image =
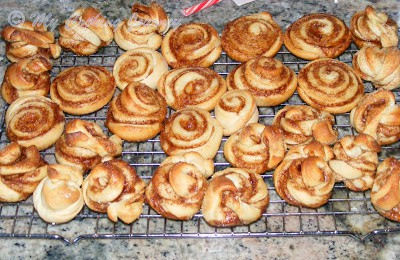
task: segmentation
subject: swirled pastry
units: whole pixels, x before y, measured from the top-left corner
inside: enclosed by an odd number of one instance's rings
[[[62,47],[70,50],[79,55],[90,55],[96,53],[100,47],[109,45],[113,39],[113,28],[110,22],[96,9],[90,6],[86,8],[79,8],[73,12],[73,13],[59,28],[60,37],[59,38],[59,43]]]
[[[51,84],[50,91],[51,99],[58,104],[62,110],[70,114],[77,115],[89,114],[98,110],[104,106],[111,100],[116,88],[115,81],[111,73],[105,68],[98,66],[78,66],[69,68],[58,74]]]
[[[370,189],[373,184],[376,169],[378,165],[378,157],[377,153],[380,152],[380,146],[373,137],[363,134],[356,136],[357,137],[348,135],[339,140],[335,145],[333,149],[335,156],[334,160],[329,161],[329,165],[333,171],[337,182],[343,181],[346,187],[354,191],[364,191]]]
[[[58,162],[62,164],[74,166],[85,171],[92,168],[96,165],[105,160],[109,160],[122,154],[122,141],[118,136],[114,135],[108,138],[103,132],[100,126],[93,122],[86,121],[79,119],[75,119],[66,123],[64,135],[55,143],[55,156]]]
[[[363,79],[369,81],[373,83],[375,87],[380,88],[391,90],[396,88],[400,86],[400,50],[396,47],[388,47],[380,49],[380,48],[373,46],[367,46],[358,51],[353,57],[353,67],[356,73]]]
[[[157,87],[157,83],[160,78],[164,73],[168,71],[168,65],[163,56],[159,52],[152,50],[148,48],[136,48],[138,49],[131,50],[124,53],[117,59],[114,65],[113,73],[117,86],[122,90],[130,83],[135,81],[143,83],[154,89],[158,88]]]
[[[222,52],[221,41],[217,32],[211,25],[202,23],[190,23],[188,24],[184,24],[169,31],[165,36],[162,42],[161,48],[162,52],[170,67],[174,68],[187,67],[210,67],[220,56]]]
[[[237,66],[237,67],[228,74],[227,81],[228,89],[239,89],[248,90],[256,99],[257,106],[275,106],[281,104],[292,96],[296,89],[297,85],[297,77],[293,70],[290,69],[277,59],[269,58],[261,56],[250,60]]]
[[[81,210],[84,204],[81,187],[83,179],[83,175],[82,171],[75,167],[57,164],[42,166],[39,170],[44,172],[46,176],[39,184],[33,194],[33,201],[36,211],[43,220],[50,223],[64,223],[73,219]]]
[[[142,212],[144,199],[145,183],[136,173],[135,169],[122,160],[116,159],[104,162],[94,167],[84,181],[82,187],[84,200],[86,204],[91,210],[99,212],[106,212],[110,220],[117,222],[118,218],[128,224],[136,220]]]
[[[203,216],[207,223],[213,226],[220,227],[246,225],[251,223],[259,219],[265,211],[269,203],[269,192],[266,184],[261,176],[250,171],[238,168],[229,168],[215,173],[212,178],[203,200],[202,209]]]
[[[382,89],[365,95],[358,105],[350,112],[350,120],[351,124],[359,133],[363,133],[374,137],[378,142],[381,145],[394,143],[400,139],[400,107],[395,102],[395,96],[391,91]]]
[[[334,117],[326,111],[319,111],[309,106],[303,105],[291,105],[285,107],[277,112],[275,116],[272,124],[278,126],[283,130],[284,140],[286,144],[290,147],[294,145],[305,144],[315,140],[324,144],[332,144],[337,140],[338,132],[333,129]]]
[[[163,120],[165,119],[167,112],[167,105],[163,97],[155,90],[154,90],[142,83],[136,82],[131,83],[116,97],[112,101],[109,108],[105,124],[111,132],[115,134],[124,140],[135,142],[145,141],[157,135],[161,131]]]
[[[179,155],[191,151],[199,152],[204,158],[214,158],[217,153],[222,140],[223,130],[217,119],[211,117],[210,113],[205,110],[198,108],[187,108],[173,113],[165,122],[160,134],[160,141],[161,147],[167,155]]]
[[[289,26],[284,34],[284,43],[286,48],[293,54],[305,60],[313,60],[323,58],[335,58],[342,54],[349,46],[351,42],[351,35],[350,31],[343,21],[333,15],[327,14],[311,14],[304,16],[293,23]]]
[[[4,147],[0,152],[0,202],[15,202],[27,199],[32,194],[39,183],[46,176],[42,171],[36,170],[47,163],[42,159],[36,146],[22,147],[18,143],[14,142]]]
[[[301,98],[309,105],[319,110],[326,111],[333,114],[338,114],[348,112],[358,104],[364,94],[364,86],[360,77],[355,73],[353,69],[343,62],[333,59],[318,59],[309,63],[300,70],[298,77],[298,86],[297,90]]]
[[[200,210],[204,195],[208,184],[206,178],[214,173],[214,165],[212,159],[204,159],[198,152],[189,152],[185,154],[167,157],[155,171],[151,180],[146,189],[146,201],[151,207],[164,217],[177,220],[186,220],[190,219]]]
[[[252,123],[258,122],[259,117],[259,113],[254,96],[248,91],[244,90],[236,89],[238,90],[230,90],[223,95],[219,100],[214,110],[215,114],[215,118],[219,121],[223,128],[223,136],[229,136],[238,131],[246,125]]]
[[[38,96],[27,96],[19,98],[12,103],[6,112],[5,118],[6,124],[6,131],[9,141],[16,142],[25,147],[34,145],[40,150],[38,151],[44,150],[53,145],[63,133],[65,122],[65,117],[62,111],[56,103],[46,97]]]
[[[55,40],[53,32],[49,32],[43,24],[39,23],[34,24],[28,20],[15,26],[7,26],[2,30],[1,35],[6,42],[6,57],[12,62],[16,62],[22,59],[28,58],[39,55],[49,58],[58,58],[61,53],[61,48]]]
[[[34,95],[45,96],[49,93],[50,85],[50,71],[52,67],[51,61],[43,56],[38,56],[21,60],[8,66],[6,70],[1,88],[1,95],[6,102],[10,104],[18,98],[20,97]]]
[[[225,80],[216,72],[208,68],[197,67],[199,68],[183,68],[170,70],[161,77],[158,83],[158,90],[165,99],[169,106],[176,110],[192,107],[197,107],[209,111],[213,110],[219,99],[226,91],[227,88]]]
[[[281,47],[283,42],[283,34],[281,29],[277,23],[273,19],[271,14],[267,12],[260,12],[260,13],[244,16],[231,21],[225,25],[222,35],[222,46],[224,50],[232,59],[242,62],[246,62],[250,59],[255,58],[262,55],[268,57],[274,57]]]
[[[276,167],[280,163],[284,156],[286,151],[286,146],[283,138],[283,134],[280,128],[275,126],[267,126],[257,123],[253,123],[246,126],[237,132],[230,136],[224,145],[224,155],[227,161],[233,166],[243,168],[255,173],[261,174]]]
[[[350,26],[350,30],[352,34],[352,38],[356,45],[360,48],[367,46],[375,46],[380,48],[384,47],[397,46],[398,44],[398,27],[395,21],[391,19],[384,13],[376,12],[372,6],[367,6],[365,10],[357,12],[352,16]]]

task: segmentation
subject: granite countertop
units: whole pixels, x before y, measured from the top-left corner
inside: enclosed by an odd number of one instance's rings
[[[161,258],[174,259],[178,258],[215,259],[225,259],[234,257],[239,259],[290,258],[320,258],[324,259],[347,258],[387,258],[396,259],[400,258],[400,234],[372,236],[363,242],[352,237],[346,236],[290,237],[256,238],[172,239],[107,239],[95,240],[83,239],[72,245],[67,245],[59,240],[30,239],[14,238],[0,239],[0,246],[1,258],[13,258],[17,255],[21,258],[40,258],[44,257],[55,258],[86,258],[94,259],[101,258],[111,259],[116,258]],[[377,1],[312,0],[300,1],[278,0],[260,0],[238,7],[230,0],[225,0],[215,6],[189,17],[184,17],[181,13],[182,7],[188,7],[197,2],[192,0],[174,1],[159,0],[169,14],[172,21],[172,27],[192,21],[210,23],[221,33],[225,23],[241,16],[262,11],[269,11],[284,31],[290,23],[306,14],[314,12],[324,12],[333,14],[339,17],[349,24],[350,18],[355,12],[363,9],[368,5],[373,5],[377,10],[386,12],[400,25],[400,2],[395,0]],[[97,8],[113,22],[129,17],[132,1],[124,0],[105,1],[63,0],[32,0],[28,1],[12,0],[1,0],[0,21],[1,28],[8,24],[7,20],[10,14],[17,11],[21,13],[27,18],[33,18],[39,14],[52,15],[54,28],[70,15],[78,6],[86,6],[90,3]],[[0,40],[0,80],[2,81],[7,62],[4,42]],[[151,1],[140,1],[147,4]],[[0,219],[0,228],[3,223]]]

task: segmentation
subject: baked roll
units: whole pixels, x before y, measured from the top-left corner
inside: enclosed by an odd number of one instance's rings
[[[233,167],[239,167],[245,169],[254,173],[261,174],[276,167],[280,163],[284,156],[286,151],[286,146],[284,142],[282,130],[278,127],[274,126],[267,126],[257,123],[253,123],[246,126],[237,132],[230,136],[224,145],[223,151],[226,159]]]
[[[11,103],[20,97],[34,95],[45,96],[49,93],[50,85],[50,72],[52,65],[50,60],[42,56],[38,56],[21,60],[8,66],[6,70],[1,88],[1,94],[4,100],[9,104]]]
[[[98,212],[107,212],[108,218],[114,222],[118,222],[118,218],[127,224],[129,224],[138,219],[143,209],[145,183],[136,173],[135,169],[122,160],[116,159],[104,162],[94,167],[84,181],[82,187],[84,200],[87,206],[92,210]]]
[[[33,194],[33,203],[36,210],[40,217],[45,221],[51,223],[64,223],[73,219],[81,210],[84,204],[81,187],[83,179],[83,172],[77,168],[71,166],[56,164],[41,167],[39,170],[43,172],[46,177],[40,182]]]
[[[296,145],[300,145],[309,143],[314,140],[327,145],[332,144],[338,139],[338,132],[333,128],[334,120],[335,120],[333,116],[327,112],[323,111],[319,111],[309,106],[303,105],[291,105],[285,107],[277,112],[275,116],[272,124],[281,127],[286,145],[289,147]]]
[[[135,142],[145,141],[156,136],[161,131],[162,125],[167,113],[167,105],[163,97],[155,90],[154,90],[142,83],[134,82],[128,85],[119,95],[112,100],[108,111],[105,124],[111,132],[115,134],[124,140]]]
[[[51,99],[58,104],[64,112],[75,115],[82,115],[94,112],[100,109],[108,103],[112,98],[116,88],[115,81],[111,73],[105,68],[98,66],[79,66],[69,68],[58,74],[51,84],[50,91]]]
[[[394,94],[388,90],[381,89],[365,95],[356,107],[350,112],[350,120],[351,124],[359,133],[363,133],[374,137],[380,145],[390,144],[394,143],[400,139],[400,108],[396,103]]]
[[[217,153],[222,140],[223,130],[217,119],[211,117],[210,113],[205,110],[198,108],[189,108],[187,109],[180,110],[172,114],[165,122],[160,134],[160,142],[162,150],[168,155],[180,155],[192,151],[198,152],[200,154],[205,158],[210,159],[214,158]]]
[[[0,151],[0,202],[15,202],[27,199],[33,192],[42,179],[47,175],[37,169],[46,164],[46,163],[42,158],[36,146],[22,147],[18,143],[14,142],[9,144]]]
[[[59,38],[59,43],[63,48],[68,49],[77,54],[87,56],[95,53],[102,47],[109,45],[113,39],[113,25],[95,8],[90,6],[86,8],[79,8],[73,12],[73,13],[59,28],[60,37]]]
[[[269,58],[261,56],[250,60],[237,66],[237,67],[228,74],[227,79],[228,90],[239,89],[248,90],[256,99],[257,106],[275,106],[284,102],[290,98],[296,90],[297,84],[297,77],[293,70],[290,69],[277,59]]]
[[[304,16],[293,23],[288,27],[284,34],[284,45],[291,53],[300,58],[307,60],[313,60],[323,58],[334,58],[340,55],[350,46],[351,40],[351,35],[350,31],[346,25],[341,19],[329,14],[311,14]]]
[[[167,61],[170,67],[174,68],[189,67],[210,67],[220,56],[222,52],[221,41],[217,32],[211,25],[202,23],[190,23],[181,25],[178,27],[170,30],[165,36],[162,42],[161,49],[163,55]]]
[[[376,12],[372,6],[367,6],[365,10],[357,12],[352,16],[350,25],[350,29],[352,36],[353,40],[359,49],[366,46],[375,46],[380,48],[384,47],[397,46],[398,44],[398,27],[395,21],[391,19],[384,13]]]
[[[92,168],[96,165],[103,161],[112,159],[114,157],[121,155],[122,151],[122,141],[119,137],[115,135],[108,137],[104,134],[100,126],[93,122],[86,121],[79,119],[75,119],[68,122],[65,126],[65,132],[55,144],[55,156],[58,163],[68,165],[74,166],[84,171]]]
[[[253,172],[238,168],[228,168],[214,174],[210,182],[203,200],[202,209],[203,216],[206,222],[212,226],[219,227],[229,227],[249,224],[259,219],[265,211],[269,203],[269,192],[266,184],[261,176]]]
[[[28,96],[19,98],[12,103],[7,110],[5,115],[6,129],[7,136],[11,142],[17,142],[22,146],[27,147],[34,145],[40,150],[38,151],[44,150],[53,145],[63,133],[65,122],[65,117],[62,111],[56,103],[46,97],[38,96]]]
[[[138,49],[131,50],[124,53],[117,59],[114,65],[113,71],[113,75],[115,79],[117,86],[122,90],[130,83],[135,81],[143,83],[156,90],[158,81],[163,74],[168,71],[168,65],[163,56],[159,52],[152,50],[148,48],[136,48]]]
[[[175,110],[193,107],[197,107],[209,111],[213,110],[221,96],[225,93],[227,88],[225,80],[216,72],[208,68],[197,67],[199,68],[183,68],[170,70],[161,77],[158,83],[158,90],[163,97],[165,98],[168,105]]]
[[[272,57],[275,56],[281,47],[283,42],[283,34],[281,28],[273,19],[272,15],[267,12],[260,12],[260,13],[244,16],[231,21],[225,25],[222,35],[222,46],[227,55],[233,59],[241,62],[245,62],[253,58],[260,56]]]
[[[200,210],[204,195],[208,184],[206,178],[214,173],[214,165],[212,159],[204,159],[198,152],[189,152],[185,154],[167,157],[155,171],[151,180],[146,188],[146,201],[153,209],[166,218],[177,220],[186,220],[190,219]]]
[[[333,59],[319,59],[308,63],[299,71],[298,78],[298,86],[297,90],[301,98],[309,105],[319,110],[326,111],[333,114],[338,114],[348,112],[358,104],[364,94],[364,86],[361,79],[350,66],[340,61]]]
[[[378,165],[378,153],[381,149],[380,146],[372,136],[361,134],[357,136],[348,135],[342,138],[335,144],[333,150],[335,157],[335,159],[329,161],[329,165],[335,175],[336,182],[340,182],[343,181],[346,187],[354,191],[364,191],[369,189],[372,187],[375,176],[376,169]]]
[[[239,89],[235,90],[230,90],[223,95],[222,95],[217,104],[214,111],[215,113],[215,117],[220,123],[223,128],[223,136],[229,136],[242,129],[245,125],[253,123],[257,123],[259,118],[259,113],[254,96],[247,90],[242,90]]]

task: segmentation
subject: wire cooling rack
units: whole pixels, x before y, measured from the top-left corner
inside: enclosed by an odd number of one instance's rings
[[[364,240],[374,235],[400,231],[400,224],[385,219],[376,212],[371,204],[369,191],[363,192],[353,192],[346,189],[342,183],[335,184],[333,195],[327,204],[317,209],[312,209],[290,206],[277,195],[273,186],[272,172],[268,172],[262,176],[268,185],[271,199],[270,204],[260,220],[250,225],[231,228],[212,228],[204,220],[201,213],[196,214],[192,220],[186,221],[167,220],[145,205],[141,218],[129,226],[121,222],[114,223],[109,220],[106,214],[93,212],[86,207],[69,223],[57,225],[43,222],[34,209],[31,198],[19,203],[0,203],[0,237],[42,238],[51,239],[59,239],[71,244],[83,239],[106,238],[177,238],[262,237],[324,235],[348,235],[360,240]],[[143,143],[132,143],[124,142],[123,147],[122,159],[134,166],[139,175],[147,182],[151,177],[153,172],[166,156],[162,150],[158,137]],[[81,57],[65,51],[58,60],[54,61],[52,72],[52,77],[56,76],[59,72],[71,66],[88,65],[100,65],[112,70],[115,60],[124,52],[113,44],[102,49],[98,53],[88,57]],[[283,106],[290,104],[305,104],[296,93],[287,102],[279,106],[270,108],[260,108],[260,123],[271,124],[274,116]],[[291,54],[283,47],[276,57],[297,73],[308,62],[299,59]],[[239,63],[231,60],[224,52],[219,60],[213,65],[213,69],[224,77]],[[335,126],[341,137],[348,134],[355,134],[349,123],[349,113],[342,115],[337,115]],[[98,123],[109,134],[104,125],[108,105],[98,112],[80,117]],[[400,144],[396,143],[390,146],[384,146],[380,155],[380,161],[389,156],[400,157],[398,151]],[[229,166],[222,153],[222,147],[227,138],[224,138],[215,160],[215,170],[221,170]],[[7,107],[5,105],[1,110],[0,145],[5,146],[8,142],[5,132],[4,116]],[[353,45],[338,59],[350,65],[353,56],[357,49]],[[54,163],[54,148],[50,148],[42,153],[46,161]],[[365,83],[367,92],[371,92],[373,88],[369,83]],[[399,102],[399,93],[395,91],[396,101]],[[77,117],[67,115],[67,121]]]

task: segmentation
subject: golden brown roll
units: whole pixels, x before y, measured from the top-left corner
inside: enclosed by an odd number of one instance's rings
[[[228,74],[227,79],[228,90],[239,89],[248,90],[256,99],[257,106],[275,106],[284,102],[290,98],[296,90],[297,84],[297,77],[293,70],[290,69],[277,59],[269,58],[261,56],[250,60],[237,66],[237,67]]]
[[[50,85],[50,71],[52,67],[51,61],[43,56],[34,57],[23,59],[8,66],[6,70],[1,88],[1,95],[6,102],[10,104],[18,98],[20,97],[34,95],[45,96],[49,93]]]
[[[170,67],[174,68],[187,67],[210,67],[220,56],[222,52],[221,41],[217,32],[211,25],[202,23],[187,23],[180,26],[169,31],[165,36],[162,42],[161,48],[162,52]]]
[[[363,133],[374,137],[378,142],[381,145],[394,143],[400,139],[400,107],[396,103],[394,94],[388,90],[381,89],[365,95],[358,105],[350,112],[350,120],[351,124],[359,133]]]
[[[65,117],[62,111],[56,103],[46,97],[38,96],[25,96],[17,99],[11,104],[6,112],[5,118],[7,135],[10,141],[17,142],[22,146],[26,147],[34,145],[40,150],[38,151],[44,150],[53,145],[63,133],[65,122]]]
[[[361,134],[357,136],[348,135],[342,138],[334,145],[333,151],[335,155],[335,159],[329,161],[329,165],[334,173],[336,182],[340,182],[343,181],[346,187],[354,191],[364,191],[369,189],[372,187],[375,176],[376,169],[378,165],[378,157],[377,153],[381,150],[380,146],[372,136]]]
[[[351,35],[350,31],[343,21],[333,15],[327,14],[310,14],[305,16],[304,16],[293,23],[288,27],[284,34],[284,45],[291,53],[305,60],[313,60],[323,58],[335,58],[342,54],[349,46],[351,42]]]
[[[167,157],[155,171],[151,180],[146,189],[146,201],[152,208],[164,217],[177,220],[186,220],[190,219],[200,210],[204,195],[208,184],[206,178],[214,173],[214,165],[212,159],[204,159],[198,152],[189,152],[185,154]]]
[[[226,227],[242,225],[247,225],[259,219],[265,211],[269,203],[269,192],[266,184],[261,176],[253,172],[238,168],[228,168],[214,174],[210,182],[203,200],[202,209],[203,216],[206,222],[212,226],[221,227]]]
[[[84,200],[86,204],[91,210],[99,212],[106,212],[110,220],[117,222],[118,218],[127,224],[129,224],[138,219],[143,209],[145,183],[136,173],[135,169],[122,160],[116,159],[104,162],[94,167],[84,181],[82,187]]]
[[[338,132],[332,128],[335,120],[333,116],[327,112],[323,111],[319,111],[309,106],[303,105],[291,105],[285,107],[277,112],[275,116],[272,124],[278,126],[283,130],[284,140],[286,144],[290,147],[294,145],[305,144],[309,143],[314,140],[327,145],[334,143],[338,137]]]
[[[274,57],[281,47],[283,42],[283,34],[281,29],[277,23],[273,19],[272,15],[267,12],[260,12],[260,13],[244,16],[231,21],[225,25],[222,35],[222,46],[227,55],[233,59],[241,62],[245,62],[259,56]]]
[[[100,109],[104,106],[111,100],[116,88],[115,81],[111,73],[106,69],[100,66],[79,66],[69,68],[58,74],[51,84],[50,91],[51,99],[58,104],[63,111],[75,115],[82,115],[94,112]]]
[[[230,90],[221,96],[215,108],[215,118],[219,121],[223,128],[223,136],[229,136],[238,131],[246,125],[252,123],[258,122],[259,117],[259,113],[254,96],[247,90],[242,90],[239,89],[235,90]]]
[[[371,201],[376,210],[382,215],[387,218],[394,221],[400,222],[400,189],[399,185],[400,181],[400,163],[395,157],[390,157],[386,159],[378,166],[376,176],[371,191]]]
[[[115,134],[124,140],[135,142],[145,141],[156,136],[161,131],[162,125],[167,113],[167,105],[163,97],[155,90],[142,83],[134,82],[128,85],[119,95],[112,100],[107,115],[105,124],[111,132]]]
[[[47,176],[37,169],[47,163],[42,159],[36,146],[22,147],[18,143],[14,142],[9,144],[0,151],[0,202],[15,202],[27,199],[34,191],[41,180]]]
[[[68,122],[65,126],[65,132],[55,144],[55,156],[58,163],[74,166],[84,171],[92,168],[96,165],[105,160],[109,160],[122,154],[122,141],[119,137],[115,135],[108,137],[104,134],[100,126],[93,122],[86,121],[79,119],[75,119]]]
[[[161,147],[167,155],[178,155],[193,151],[200,153],[204,158],[213,159],[217,153],[222,140],[223,130],[217,119],[211,117],[210,113],[205,110],[198,108],[189,108],[187,109],[180,110],[172,114],[165,122],[160,134],[160,141]]]
[[[400,50],[396,47],[388,47],[380,49],[380,48],[373,46],[366,46],[357,52],[353,57],[353,67],[356,73],[364,80],[371,81],[376,88],[383,88],[389,90],[395,89],[400,86]]]
[[[360,77],[355,73],[353,69],[343,62],[333,59],[320,59],[310,62],[299,71],[298,80],[298,86],[297,90],[301,98],[309,105],[319,110],[326,111],[333,114],[338,114],[348,112],[358,104],[364,94],[364,86]]]
[[[152,50],[148,48],[136,48],[138,49],[131,50],[124,53],[117,59],[114,65],[113,73],[117,86],[122,90],[130,83],[135,81],[143,83],[156,90],[158,81],[163,74],[168,71],[168,64],[160,53],[156,51]]]
[[[81,210],[84,204],[81,187],[83,179],[83,172],[77,168],[70,166],[56,164],[41,167],[39,170],[43,172],[46,177],[40,182],[33,194],[33,203],[36,210],[40,217],[45,221],[51,223],[64,223],[73,219]]]
[[[74,11],[73,13],[59,28],[60,37],[59,38],[59,43],[62,47],[70,50],[79,55],[90,55],[96,53],[100,47],[109,45],[113,39],[113,27],[109,21],[96,9],[90,6],[86,8],[81,7]]]
[[[284,142],[282,130],[278,127],[274,126],[267,126],[257,123],[253,123],[246,126],[228,138],[224,145],[224,155],[227,161],[234,167],[239,167],[258,174],[261,174],[276,167],[280,163],[284,156],[286,151],[286,146]]]
[[[360,48],[367,46],[375,46],[380,48],[384,47],[397,46],[398,44],[398,27],[395,21],[391,19],[384,13],[376,12],[372,6],[367,6],[365,10],[357,12],[352,16],[350,25],[350,29],[352,36],[352,38],[356,45]]]
[[[314,141],[306,145],[300,145],[292,147],[279,166],[274,170],[273,178],[275,189],[279,196],[291,205],[312,208],[317,208],[325,204],[330,197],[334,186],[335,180],[334,174],[328,165],[328,161],[333,158],[333,153],[330,147]]]
[[[209,111],[213,110],[221,96],[225,93],[227,88],[225,80],[216,72],[208,68],[196,67],[198,68],[183,68],[170,70],[161,77],[158,83],[158,90],[165,99],[168,105],[175,110],[193,107],[197,107]]]

